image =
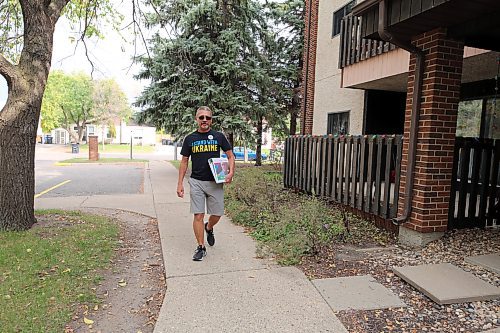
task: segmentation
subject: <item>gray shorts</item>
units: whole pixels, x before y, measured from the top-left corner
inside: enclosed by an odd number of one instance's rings
[[[223,185],[222,183],[218,184],[214,181],[202,181],[190,177],[188,181],[190,188],[190,211],[194,214],[205,214],[205,204],[206,206],[206,213],[213,215],[220,216],[224,215],[224,198]]]

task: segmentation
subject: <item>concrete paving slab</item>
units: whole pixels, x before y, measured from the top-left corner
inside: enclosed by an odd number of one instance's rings
[[[185,235],[190,235],[194,237],[192,225],[193,216],[189,211],[189,203],[184,203],[180,204],[156,204],[158,214],[159,226],[161,229],[161,236],[163,237]],[[223,216],[215,228],[215,236],[221,233],[244,233],[244,228],[232,224],[226,216]],[[206,220],[209,218],[206,215]],[[164,245],[168,247],[168,244]]]
[[[393,271],[399,276],[411,285],[423,293],[438,304],[447,304],[489,300],[500,298],[500,288],[491,285],[471,274],[449,263],[444,263],[440,264],[434,264],[414,266],[393,267]]]
[[[295,268],[280,268],[185,277],[167,279],[168,288],[154,333],[170,332],[244,332],[324,332],[347,333],[347,331],[302,272]],[[205,265],[209,263],[202,262],[197,264]]]
[[[402,307],[406,307],[405,303],[388,289],[378,282],[370,275],[358,276],[334,278],[311,280],[317,289],[333,310],[338,311],[351,309],[360,310],[368,310],[389,308]]]
[[[266,268],[271,262],[255,258],[256,249],[253,242],[248,241],[246,234],[231,233],[218,233],[216,236],[216,243],[214,247],[207,246],[207,255],[202,262],[197,262],[192,260],[192,256],[196,247],[196,242],[192,231],[190,235],[178,235],[170,237],[163,237],[162,242],[166,276],[169,277],[218,273],[258,269]]]
[[[149,163],[150,162],[146,163],[146,164],[144,168],[143,185],[143,192],[146,194],[151,194],[154,192],[153,191],[151,183],[151,175]]]
[[[41,197],[35,199],[35,203],[34,208],[37,209],[76,209],[80,208],[83,203],[90,197],[86,196],[76,196],[74,197],[65,197],[51,198],[49,197],[45,198]]]
[[[152,199],[152,195],[142,194],[131,194],[129,195],[97,195],[89,197],[81,206],[84,207],[119,209],[125,210],[153,217],[156,217],[156,210]]]
[[[156,217],[156,212],[154,204],[152,200],[152,195],[138,194],[133,194],[129,195],[107,195],[85,196],[68,197],[46,198],[39,198],[35,199],[35,209],[64,209],[95,208],[101,208],[118,209],[133,212],[152,217]]]
[[[466,257],[465,260],[466,262],[483,267],[484,268],[497,274],[500,274],[500,252],[495,254],[482,255],[478,256]]]

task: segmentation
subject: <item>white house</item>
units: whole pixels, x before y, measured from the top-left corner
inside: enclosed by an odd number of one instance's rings
[[[83,141],[86,142],[88,136],[94,135],[98,137],[98,142],[102,143],[104,137],[105,143],[124,144],[130,144],[132,136],[133,145],[156,145],[156,130],[154,127],[146,126],[139,126],[130,121],[128,126],[125,121],[119,121],[115,126],[116,137],[111,137],[110,127],[107,125],[96,125],[90,124],[86,126],[83,137]],[[56,128],[49,133],[52,138],[52,143],[57,144],[69,144],[73,140],[67,130],[63,128]],[[76,133],[77,127],[73,126],[72,130]],[[46,142],[44,136],[44,144]]]

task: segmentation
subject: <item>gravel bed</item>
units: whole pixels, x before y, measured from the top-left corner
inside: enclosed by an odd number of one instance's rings
[[[451,263],[500,288],[500,279],[499,275],[464,261],[466,256],[500,253],[500,229],[468,229],[447,232],[442,238],[429,244],[421,249],[413,249],[393,244],[383,248],[361,249],[352,245],[336,245],[324,251],[321,256],[304,258],[299,266],[310,279],[351,276],[371,274],[375,279],[401,298],[408,306],[404,308],[393,308],[367,311],[363,310],[338,311],[336,314],[349,332],[364,333],[385,332],[480,332],[500,327],[500,300],[474,302],[446,305],[439,305],[422,294],[394,274],[391,268],[396,266],[445,263]]]

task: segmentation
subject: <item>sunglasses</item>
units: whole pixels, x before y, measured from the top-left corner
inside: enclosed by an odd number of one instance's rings
[[[206,116],[202,115],[197,118],[200,120],[205,120],[209,121],[213,118],[210,116]]]

